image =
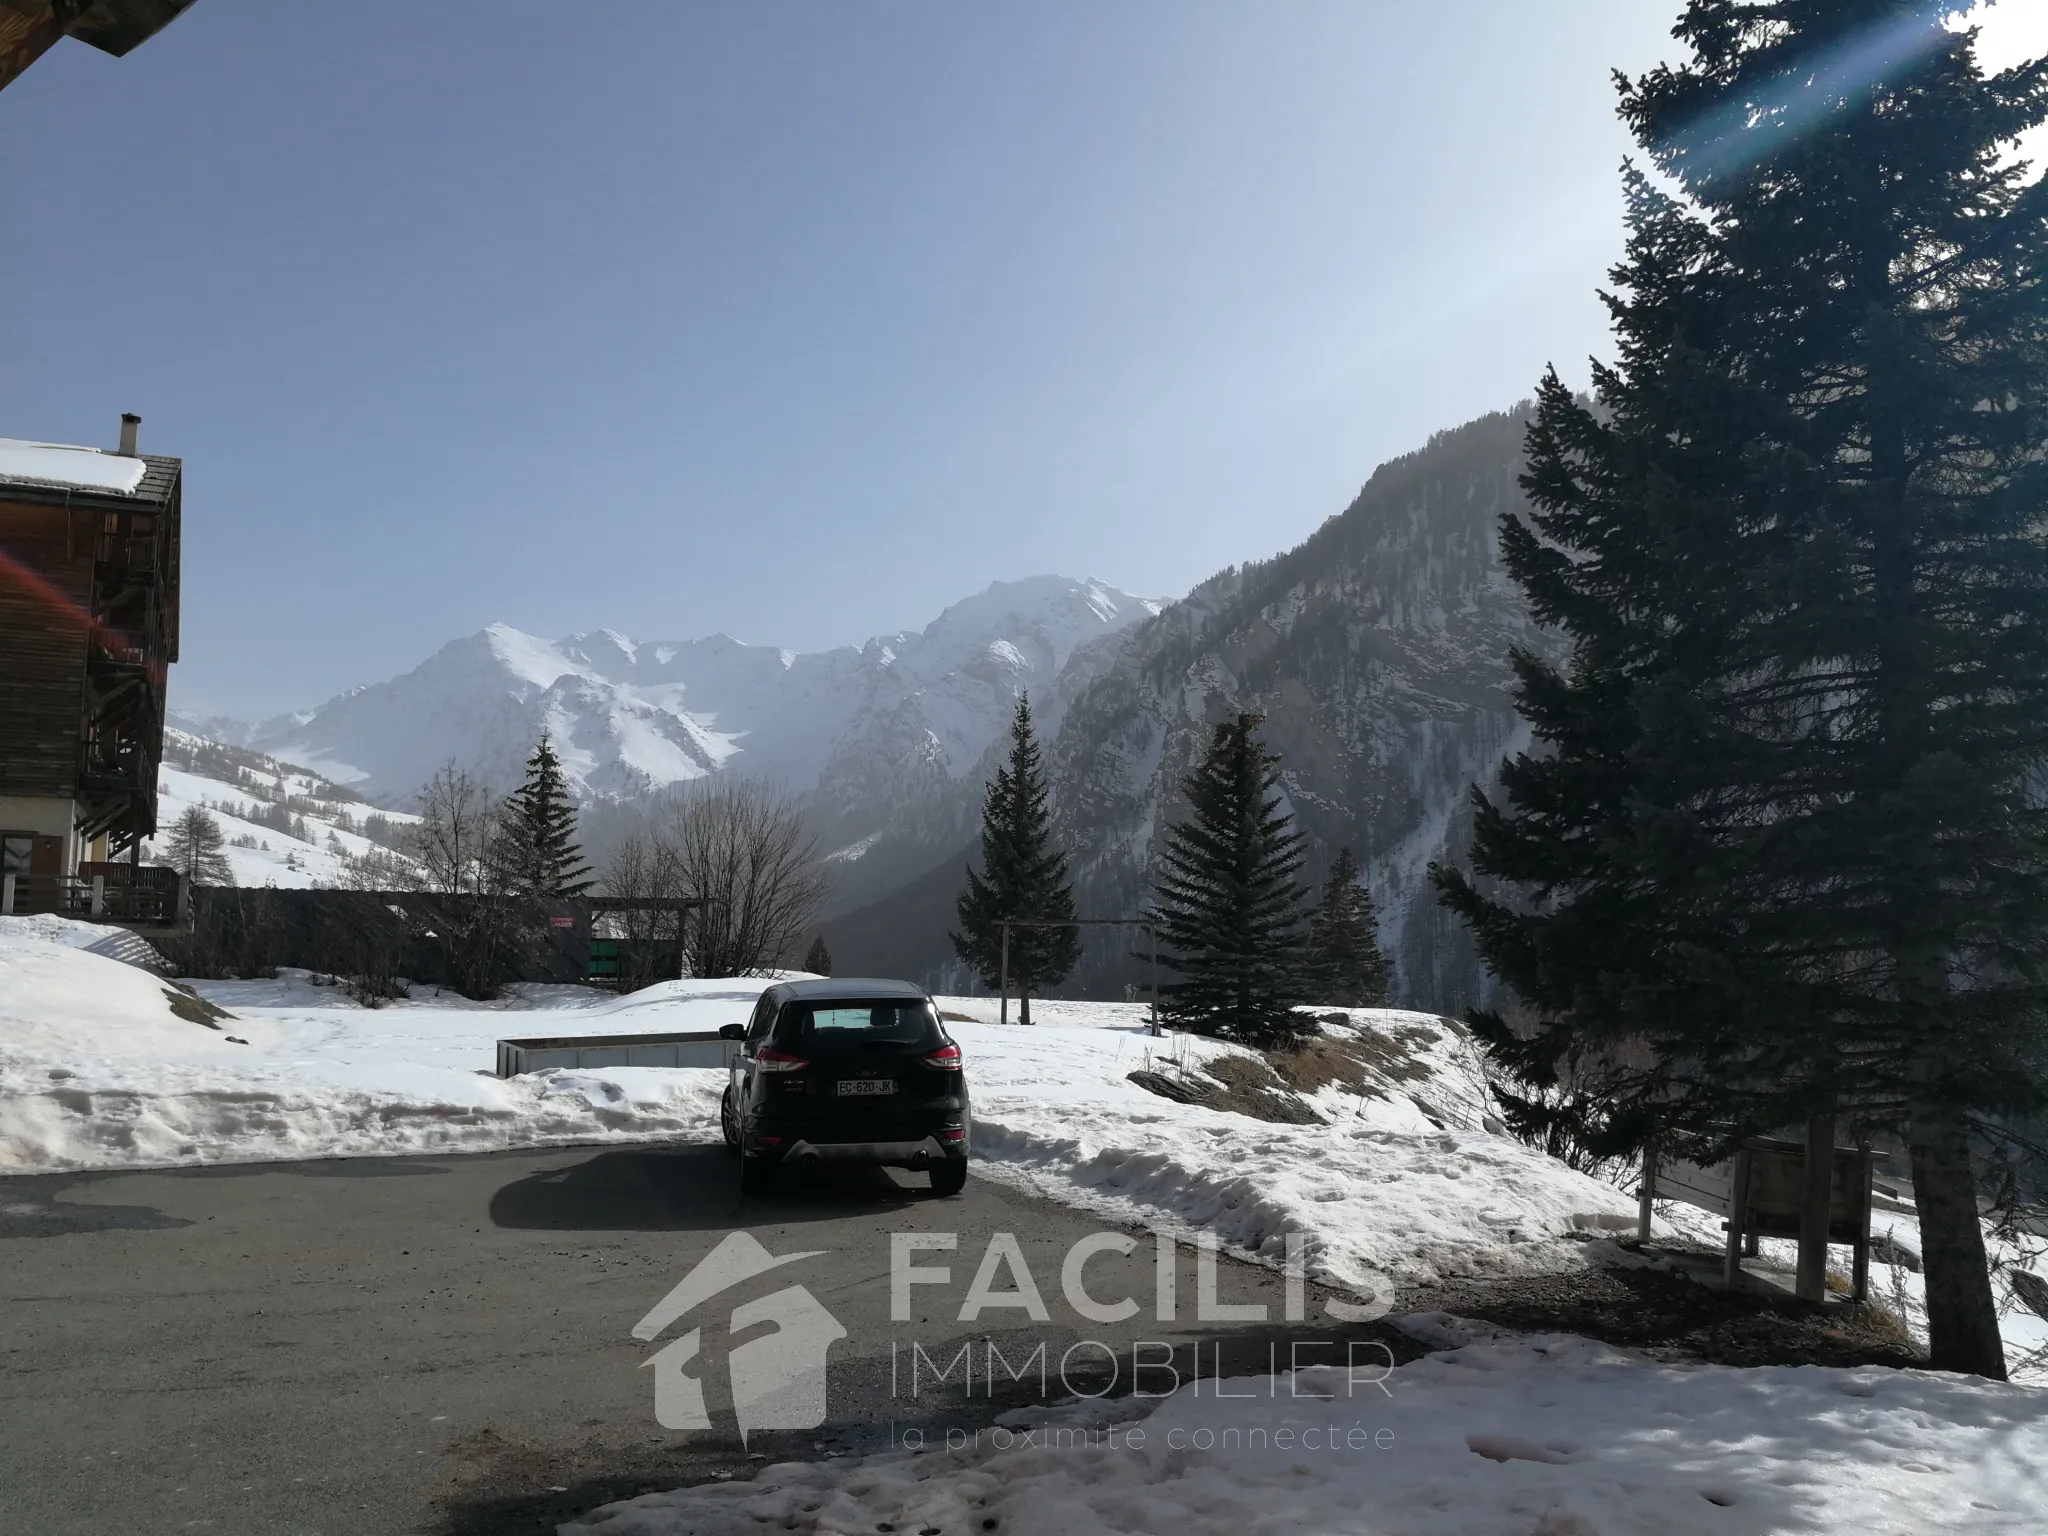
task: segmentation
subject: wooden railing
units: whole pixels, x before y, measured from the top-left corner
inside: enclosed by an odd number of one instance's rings
[[[45,913],[127,927],[180,931],[190,925],[188,884],[179,872],[162,866],[85,865],[77,876],[0,874],[0,916]]]

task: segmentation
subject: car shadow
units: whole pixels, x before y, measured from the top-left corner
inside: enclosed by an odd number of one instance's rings
[[[924,1176],[862,1166],[785,1173],[770,1179],[765,1189],[742,1196],[738,1162],[722,1147],[713,1145],[618,1149],[601,1152],[575,1164],[535,1172],[502,1186],[492,1197],[488,1211],[494,1224],[507,1229],[577,1231],[721,1230],[762,1222],[831,1220],[903,1209],[933,1199]]]

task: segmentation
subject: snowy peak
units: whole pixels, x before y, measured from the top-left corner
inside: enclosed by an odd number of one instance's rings
[[[630,799],[707,774],[735,770],[803,793],[833,780],[866,784],[910,764],[943,780],[969,773],[1002,729],[1020,691],[1048,689],[1077,649],[1159,611],[1161,605],[1093,579],[1038,576],[1000,583],[949,607],[921,631],[875,637],[864,645],[808,654],[716,635],[690,641],[645,641],[606,628],[549,641],[500,622],[449,644],[399,678],[350,690],[316,709],[275,718],[240,733],[240,740],[388,803],[401,803],[442,764],[453,759],[507,788],[542,730],[556,739],[571,781],[586,799]]]
[[[559,647],[501,623],[489,626],[469,642],[453,642],[455,646],[480,642],[495,662],[508,674],[539,688],[551,687],[566,674],[584,675],[586,669],[577,665]]]
[[[950,606],[917,637],[926,653],[944,669],[965,665],[972,654],[1006,646],[1008,656],[1031,655],[1032,663],[1057,671],[1080,645],[1102,633],[1120,629],[1159,612],[1164,604],[1129,594],[1091,577],[1083,582],[1056,576],[1038,576],[1017,581],[993,583],[983,592]]]

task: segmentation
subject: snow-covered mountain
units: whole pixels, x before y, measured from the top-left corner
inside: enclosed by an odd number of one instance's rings
[[[291,765],[240,747],[175,728],[167,730],[159,775],[158,836],[144,845],[145,860],[164,858],[173,823],[190,808],[205,810],[217,822],[227,843],[223,853],[237,886],[256,888],[354,884],[360,877],[349,868],[373,855],[389,869],[405,859],[406,829],[419,818],[401,811],[378,811],[351,791]]]
[[[549,642],[500,623],[449,644],[404,676],[351,690],[320,706],[241,729],[209,720],[206,733],[300,764],[384,804],[400,804],[450,758],[507,788],[543,730],[552,735],[573,785],[586,802],[632,800],[680,781],[733,770],[833,802],[866,803],[868,784],[903,784],[902,774],[954,780],[974,769],[1005,724],[1019,691],[1048,689],[1077,650],[1156,613],[1163,606],[1096,581],[1044,576],[997,584],[948,608],[921,632],[880,636],[860,646],[806,654],[718,635],[694,641],[637,641],[608,629]],[[848,822],[845,848],[872,832]]]
[[[1462,929],[1438,909],[1424,875],[1431,860],[1460,857],[1471,832],[1467,798],[1527,736],[1511,700],[1510,649],[1552,647],[1499,563],[1499,519],[1527,506],[1518,484],[1526,408],[1439,433],[1422,449],[1379,467],[1352,504],[1293,551],[1221,572],[1175,603],[1145,601],[1096,582],[1044,577],[997,585],[948,609],[924,630],[812,655],[734,641],[637,642],[607,630],[550,643],[500,625],[452,643],[410,673],[248,730],[246,743],[397,805],[451,757],[507,788],[541,730],[551,731],[585,800],[624,803],[679,780],[737,770],[796,791],[840,876],[824,935],[842,967],[915,977],[948,991],[966,985],[945,935],[976,833],[976,813],[1018,691],[1029,689],[1046,751],[1056,818],[1085,915],[1124,918],[1146,906],[1159,828],[1182,814],[1178,785],[1206,750],[1215,722],[1241,710],[1261,713],[1318,880],[1339,846],[1352,847],[1380,904],[1383,941],[1397,959],[1398,1002],[1455,1012],[1490,989]],[[1139,977],[1128,933],[1092,934],[1070,990],[1114,996]]]

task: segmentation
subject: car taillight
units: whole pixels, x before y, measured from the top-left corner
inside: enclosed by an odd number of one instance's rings
[[[771,1073],[784,1073],[805,1070],[810,1064],[808,1059],[768,1047],[764,1047],[757,1051],[754,1061],[758,1070]]]
[[[941,1071],[960,1071],[963,1066],[963,1056],[957,1044],[950,1043],[940,1049],[922,1058],[923,1065]]]

